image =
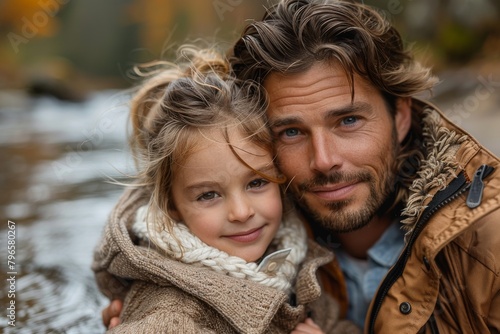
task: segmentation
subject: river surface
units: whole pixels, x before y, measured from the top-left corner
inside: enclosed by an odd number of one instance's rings
[[[121,192],[121,188],[109,182],[113,179],[120,179],[132,166],[125,147],[126,123],[126,102],[122,93],[102,92],[93,95],[83,103],[65,103],[50,98],[22,99],[23,103],[0,109],[0,154],[1,160],[0,181],[3,190],[0,196],[1,228],[1,270],[9,280],[2,279],[0,297],[2,308],[0,326],[4,333],[100,333],[104,331],[99,312],[107,302],[98,292],[90,269],[93,248],[100,236],[106,218]],[[16,247],[10,249],[12,256],[9,263],[8,245]]]
[[[107,181],[114,179],[120,180],[124,174],[133,170],[126,146],[127,97],[121,92],[107,91],[93,94],[88,100],[80,103],[68,103],[49,98],[29,98],[17,92],[0,92],[0,183],[2,187],[0,194],[1,223],[0,228],[0,256],[2,273],[7,279],[2,279],[0,294],[1,309],[0,328],[6,333],[101,333],[105,330],[101,323],[100,311],[108,303],[97,289],[91,269],[92,251],[98,240],[108,215],[123,189]],[[500,142],[498,134],[500,123],[500,75],[489,77],[492,71],[482,73],[474,72],[464,75],[446,77],[435,99],[452,119],[468,130],[496,154],[500,154]],[[11,256],[9,264],[8,246],[13,246]]]

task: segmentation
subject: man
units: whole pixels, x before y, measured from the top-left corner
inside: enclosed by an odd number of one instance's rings
[[[338,262],[329,268],[330,281],[337,289],[339,301],[347,306],[347,317],[364,327],[366,333],[500,333],[500,161],[462,130],[447,120],[434,106],[414,98],[416,94],[432,88],[436,81],[404,48],[398,32],[374,10],[366,6],[345,1],[283,0],[268,11],[263,20],[250,24],[235,45],[232,57],[235,72],[240,78],[258,80],[267,91],[270,105],[267,114],[274,138],[279,167],[290,181],[289,190],[309,225],[315,238],[333,249]],[[114,313],[104,310],[105,322]]]

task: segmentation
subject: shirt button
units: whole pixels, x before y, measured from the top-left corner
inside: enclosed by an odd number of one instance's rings
[[[400,304],[399,309],[402,314],[406,315],[410,314],[412,310],[411,305],[409,302],[404,302]]]
[[[274,271],[276,268],[277,267],[277,263],[276,262],[272,262],[267,266],[267,270],[270,271]]]

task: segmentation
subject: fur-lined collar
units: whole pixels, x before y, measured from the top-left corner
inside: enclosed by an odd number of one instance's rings
[[[456,132],[456,131],[446,127],[440,114],[429,105],[425,105],[421,110],[413,110],[422,114],[423,148],[427,153],[425,158],[420,163],[420,167],[417,173],[418,177],[413,182],[409,190],[409,196],[405,208],[401,215],[405,217],[402,221],[406,230],[412,231],[418,219],[435,193],[440,190],[444,189],[451,179],[456,177],[463,168],[456,159],[456,154],[460,146],[469,137],[465,134]]]

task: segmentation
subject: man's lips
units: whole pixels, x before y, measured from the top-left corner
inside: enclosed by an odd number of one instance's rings
[[[350,182],[352,183],[332,184],[333,185],[319,186],[312,187],[307,191],[322,199],[333,201],[331,200],[342,200],[349,196],[356,186],[358,182]]]
[[[256,228],[246,231],[230,235],[226,235],[225,237],[230,239],[234,241],[243,242],[252,242],[256,240],[261,234],[263,230],[263,225],[262,227]]]

